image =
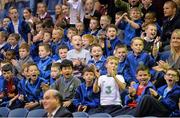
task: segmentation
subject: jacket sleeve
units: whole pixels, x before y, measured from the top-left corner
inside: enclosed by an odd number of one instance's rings
[[[73,100],[73,103],[75,107],[78,107],[81,103],[81,97],[80,99],[81,93],[81,87],[79,86],[76,90],[75,96]]]

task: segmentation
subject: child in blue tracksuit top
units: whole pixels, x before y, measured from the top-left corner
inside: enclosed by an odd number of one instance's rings
[[[116,45],[121,44],[122,44],[122,43],[118,37],[117,36],[117,27],[115,25],[111,24],[107,27],[106,35],[107,37],[104,41],[105,54],[107,57],[111,55],[112,57],[113,53],[114,49],[115,49]]]
[[[144,95],[149,94],[150,96],[150,92],[149,89],[151,88],[155,89],[155,86],[150,81],[151,76],[150,73],[149,68],[143,65],[140,65],[137,70],[136,75],[139,82],[135,84],[130,86],[128,90],[128,95],[125,96],[125,107],[124,107],[119,111],[119,115],[127,114],[131,115],[131,113],[137,105],[141,99]]]
[[[0,32],[0,59],[4,59],[4,52],[6,52],[8,50],[9,46],[6,40],[7,38],[7,36],[5,32],[1,31]]]
[[[106,59],[103,55],[103,51],[101,46],[98,44],[94,44],[92,45],[90,50],[92,58],[88,61],[88,65],[94,64],[99,71],[101,75],[103,75],[107,73],[105,65],[106,61]]]
[[[129,52],[126,60],[126,65],[127,63],[130,72],[130,76],[131,76],[133,81],[131,82],[138,82],[136,78],[136,70],[139,65],[142,64],[149,67],[150,68],[150,72],[152,75],[153,70],[151,69],[155,63],[155,60],[147,53],[143,51],[144,44],[143,40],[139,37],[134,37],[136,38],[133,38],[132,42],[131,47],[133,51]]]
[[[140,32],[142,21],[141,19],[142,15],[141,16],[142,12],[136,7],[134,7],[130,9],[129,13],[130,19],[129,19],[127,15],[129,14],[125,13],[122,15],[123,16],[119,18],[118,23],[119,21],[119,27],[122,29],[120,30],[124,30],[124,38],[123,40],[126,45],[127,45],[128,49],[130,48],[131,42],[134,37],[140,36]]]
[[[31,40],[30,39],[31,35],[30,32],[31,30],[27,22],[26,22],[22,19],[18,19],[19,15],[18,16],[18,11],[15,7],[11,7],[9,11],[9,15],[11,19],[11,22],[8,24],[7,31],[10,35],[12,33],[16,33],[20,34],[21,38],[26,42],[27,42],[29,45]]]
[[[50,51],[50,46],[47,44],[40,44],[39,47],[39,55],[40,59],[38,63],[37,64],[38,67],[40,71],[40,77],[45,78],[43,79],[49,80],[50,76],[50,70],[52,62],[52,60],[50,56],[51,52]]]
[[[126,60],[128,52],[127,47],[127,46],[119,44],[119,45],[116,46],[114,52],[114,56],[120,59],[119,60],[117,71],[118,74],[123,75],[123,76],[125,80],[128,85],[132,82],[130,81],[133,81],[130,75],[129,70],[126,64]]]
[[[144,96],[140,102],[137,107],[135,116],[141,117],[148,116],[157,116],[161,117],[165,116],[167,117],[175,111],[178,111],[179,109],[178,102],[179,104],[180,92],[180,88],[178,84],[177,83],[179,80],[180,75],[177,69],[169,68],[166,72],[164,78],[166,81],[167,85],[165,85],[159,88],[158,91],[156,91],[153,89],[149,89],[151,94],[151,96]]]
[[[77,111],[82,112],[82,111],[84,112],[88,112],[89,109],[95,108],[99,106],[100,104],[100,98],[99,93],[94,93],[93,90],[93,86],[95,75],[94,71],[94,67],[93,66],[89,66],[88,68],[88,66],[84,68],[83,73],[83,78],[85,79],[85,83],[79,84],[81,85],[77,88],[75,96],[73,100],[73,104],[75,105]]]
[[[34,109],[33,108],[38,106],[40,101],[42,100],[43,96],[42,85],[47,83],[47,81],[43,78],[42,78],[38,75],[40,75],[40,73],[36,64],[33,63],[28,65],[29,67],[28,66],[29,79],[26,80],[25,85],[25,95],[23,95],[23,96],[26,101],[25,100],[25,104],[24,108],[30,109]],[[22,99],[23,98],[19,99],[22,100]]]
[[[54,28],[52,32],[52,44],[51,42],[52,54],[54,55],[58,55],[58,48],[62,45],[66,45],[66,41],[65,43],[63,36],[64,34],[64,30],[61,28]]]

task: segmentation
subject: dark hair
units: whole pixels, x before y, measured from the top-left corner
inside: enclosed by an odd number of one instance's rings
[[[143,64],[139,64],[139,65],[136,71],[136,75],[139,71],[147,71],[150,76],[150,72],[148,67]]]
[[[60,65],[61,71],[63,67],[72,67],[73,69],[73,62],[71,60],[65,59],[61,62],[61,67]]]
[[[83,74],[86,72],[93,72],[94,74],[94,70],[93,66],[85,66],[83,70]]]
[[[58,49],[58,50],[62,49],[66,49],[69,50],[68,46],[66,45],[60,45]]]
[[[11,64],[7,64],[2,67],[2,72],[5,71],[5,72],[9,71],[13,72],[13,68]]]
[[[23,10],[27,10],[31,15],[32,11],[29,7],[28,7],[27,7]]]
[[[17,33],[11,33],[8,38],[11,37],[13,37],[17,40],[15,41],[19,41],[20,37],[21,36]]]
[[[168,71],[170,70],[176,72],[178,79],[180,77],[180,73],[178,69],[173,68],[169,68],[168,70],[167,68],[166,74],[167,72]]]

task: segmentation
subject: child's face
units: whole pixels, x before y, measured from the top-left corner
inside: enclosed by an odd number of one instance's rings
[[[96,30],[98,27],[98,21],[93,19],[91,19],[90,22],[89,26],[91,30]]]
[[[9,13],[9,15],[12,21],[17,21],[18,19],[18,15],[19,17],[17,9],[11,9]]]
[[[168,70],[165,75],[164,77],[166,81],[167,84],[169,85],[173,85],[177,82],[179,81],[179,77],[178,77],[176,72],[172,70]]]
[[[71,42],[72,37],[76,35],[76,32],[72,30],[68,30],[67,36]]]
[[[4,18],[3,21],[3,27],[7,27],[9,22],[10,22],[10,19],[8,18]]]
[[[180,48],[180,33],[173,32],[171,36],[171,44],[170,42],[171,46],[178,48],[179,46]]]
[[[102,16],[100,19],[100,25],[102,29],[105,29],[110,23],[110,22],[106,16]]]
[[[29,66],[28,70],[29,76],[30,77],[32,81],[34,81],[38,78],[39,72],[38,67],[34,65],[30,65],[32,66]]]
[[[13,75],[14,74],[10,71],[3,71],[2,74],[5,80],[10,81],[12,79]]]
[[[84,31],[84,27],[83,23],[76,23],[76,29],[79,31]]]
[[[44,46],[39,46],[39,56],[40,58],[44,58],[48,56],[49,56],[50,52],[46,50]]]
[[[93,10],[94,9],[94,5],[93,0],[86,0],[85,5],[85,9],[89,12]]]
[[[100,49],[102,48],[98,46],[94,46],[93,48],[92,46],[91,54],[95,60],[99,60],[103,53],[102,49]]]
[[[51,67],[51,78],[58,78],[60,74],[60,72],[58,68],[56,67]]]
[[[148,25],[146,30],[145,31],[147,37],[151,39],[154,39],[156,37],[157,33],[157,27],[156,27],[152,25]]]
[[[69,7],[65,5],[62,5],[62,11],[64,15],[68,15],[69,13]]]
[[[142,41],[140,40],[134,40],[131,46],[132,49],[135,54],[140,54],[142,51],[144,47],[144,45]]]
[[[122,15],[117,15],[116,13],[115,18],[115,22],[117,22],[121,16]]]
[[[124,61],[125,57],[126,59],[127,53],[127,49],[125,48],[118,48],[115,52],[114,56],[119,58],[120,61]]]
[[[42,24],[37,24],[36,27],[36,31],[38,32],[42,31],[43,27],[42,28]]]
[[[51,39],[51,34],[46,32],[45,32],[43,36],[43,43],[49,43]]]
[[[141,85],[147,85],[148,81],[149,81],[151,76],[150,75],[147,71],[143,71],[142,70],[138,71],[138,72],[136,76],[137,79]]]
[[[141,17],[141,12],[136,10],[131,10],[130,12],[130,16],[132,20],[139,20]]]
[[[61,72],[64,77],[67,78],[71,77],[72,75],[73,70],[71,66],[67,67],[62,67],[62,68]]]
[[[8,40],[9,43],[13,46],[17,45],[18,41],[13,37],[9,37]]]
[[[72,42],[74,49],[80,50],[82,47],[82,40],[80,36],[73,36],[72,38]]]
[[[29,53],[26,49],[20,48],[19,51],[19,55],[21,59],[23,59],[29,55]]]
[[[5,37],[3,37],[0,33],[0,44],[3,44],[5,41]]]
[[[10,60],[14,58],[13,52],[11,51],[6,51],[5,58],[8,60]]]
[[[39,14],[43,15],[46,11],[46,9],[45,5],[41,4],[38,4],[37,6],[37,10]]]
[[[141,0],[142,4],[145,6],[149,6],[152,2],[152,0]]]
[[[66,59],[67,55],[68,49],[59,49],[59,57],[62,59],[60,60]]]
[[[23,11],[23,15],[25,19],[29,19],[31,17],[31,13],[26,9]]]
[[[61,37],[60,32],[57,30],[53,30],[52,35],[53,42],[54,40],[55,42],[59,40]]]
[[[107,63],[106,61],[106,67],[108,72],[114,71],[112,72],[117,72],[118,62],[117,60],[113,59],[110,60],[109,59]]]
[[[111,40],[115,39],[115,38],[117,34],[117,32],[115,28],[113,28],[109,27],[106,33],[107,37]]]
[[[30,77],[28,71],[28,67],[25,67],[22,73],[22,75],[26,77],[27,80],[29,77]]]
[[[62,8],[58,5],[55,6],[55,11],[56,15],[63,13],[62,12]]]
[[[84,80],[85,78],[86,84],[89,83],[87,84],[92,84],[94,79],[94,73],[92,72],[88,72],[86,71],[83,75]]]
[[[82,38],[82,44],[83,48],[85,48],[89,46],[90,44],[90,42],[88,38]]]

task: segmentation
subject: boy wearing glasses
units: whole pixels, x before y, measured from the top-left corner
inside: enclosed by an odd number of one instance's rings
[[[167,84],[161,87],[156,91],[155,90],[150,88],[149,91],[150,89],[151,96],[147,95],[142,99],[138,105],[136,111],[136,115],[134,115],[139,117],[148,116],[168,116],[174,112],[179,110],[178,103],[179,103],[180,93],[180,87],[177,83],[179,80],[180,73],[175,69],[171,68],[167,70],[165,75],[164,78],[165,79]],[[147,109],[148,107],[148,111]]]

